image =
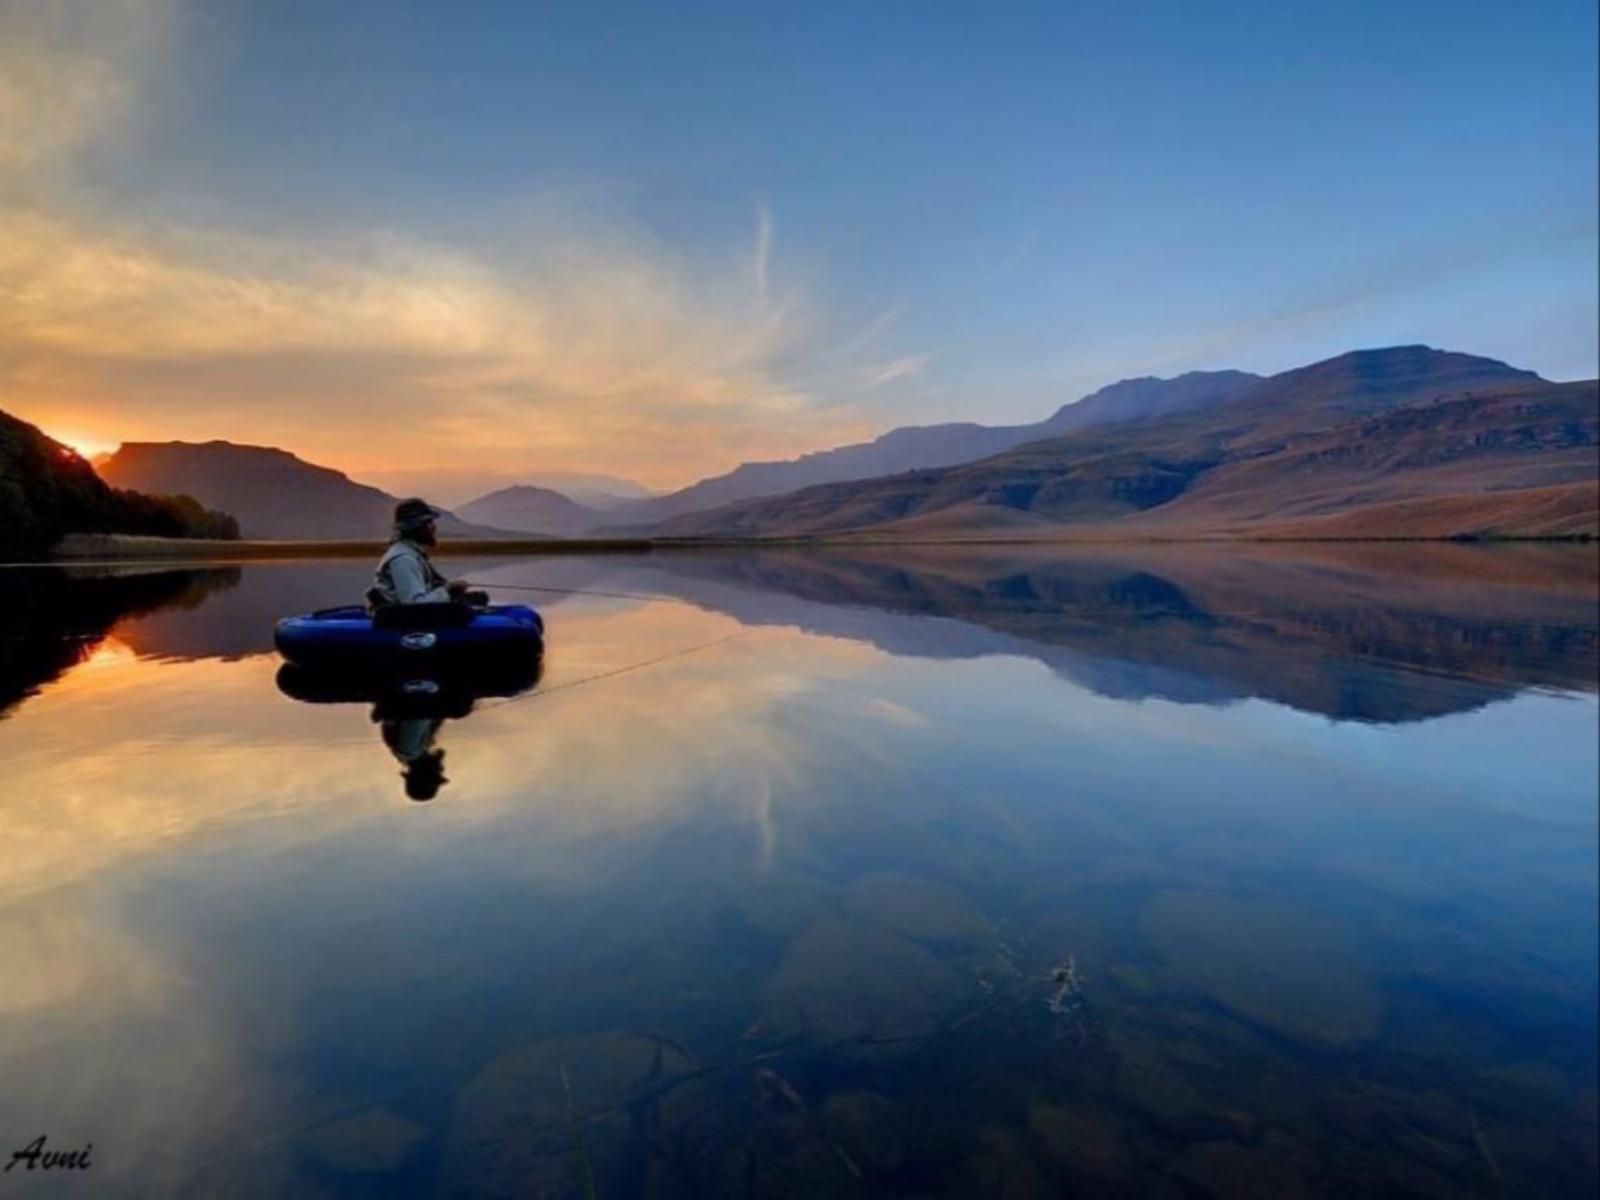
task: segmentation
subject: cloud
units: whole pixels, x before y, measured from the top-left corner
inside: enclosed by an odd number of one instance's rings
[[[507,254],[493,258],[398,230],[343,234],[164,227],[98,212],[73,184],[78,165],[135,110],[140,81],[174,45],[166,6],[146,0],[50,7],[0,0],[0,183],[0,384],[21,416],[102,441],[216,437],[276,443],[344,468],[608,469],[667,486],[728,468],[742,458],[782,456],[851,439],[865,428],[845,396],[803,376],[810,345],[828,332],[802,297],[771,303],[772,213],[761,209],[751,259],[690,262],[636,230],[597,227],[593,216],[532,199]]]
[[[931,360],[931,355],[917,355],[899,358],[868,368],[863,385],[865,389],[870,390],[884,385],[895,380],[909,377],[919,374]]]
[[[63,0],[59,3],[40,3],[35,0],[0,0],[0,188],[20,187],[62,166],[73,154],[128,116],[142,78],[166,41],[171,15],[167,0]]]
[[[909,728],[917,728],[930,727],[933,723],[927,716],[911,708],[885,697],[872,697],[865,702],[864,707],[867,713],[891,724]]]
[[[12,390],[53,380],[64,393],[119,391],[127,398],[166,407],[174,433],[201,415],[220,423],[199,433],[236,436],[253,425],[277,437],[296,432],[287,417],[311,416],[359,427],[365,403],[414,423],[415,435],[464,452],[515,450],[554,466],[590,466],[646,439],[676,438],[679,471],[716,465],[716,453],[738,445],[775,450],[830,433],[839,420],[772,369],[805,336],[803,325],[725,299],[737,291],[728,285],[697,286],[664,255],[621,244],[581,244],[554,229],[545,234],[565,252],[520,278],[503,274],[461,252],[388,233],[318,248],[239,236],[106,229],[46,212],[0,209],[0,291],[7,303],[0,334],[0,361],[10,366]],[[232,411],[200,413],[183,399],[188,385],[202,380],[209,405],[226,395]]]
[[[769,274],[774,232],[770,210],[763,206],[758,213],[756,242],[752,262],[754,280],[759,298],[764,307],[768,304],[770,292]]]

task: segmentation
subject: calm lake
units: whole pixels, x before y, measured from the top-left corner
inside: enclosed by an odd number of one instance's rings
[[[49,1151],[90,1150],[88,1167],[0,1176],[5,1196],[483,1197],[1592,1196],[1596,1183],[1597,828],[1596,559],[1593,548],[1413,546],[1383,548],[710,552],[445,562],[445,569],[546,615],[543,670],[488,687],[374,695],[280,679],[274,618],[360,598],[371,568],[359,562],[0,570],[0,1157],[45,1134]]]

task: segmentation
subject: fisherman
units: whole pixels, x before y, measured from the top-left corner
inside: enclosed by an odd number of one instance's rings
[[[474,601],[479,594],[469,592],[469,585],[463,581],[448,581],[432,564],[428,551],[437,544],[437,518],[444,514],[419,498],[408,498],[398,503],[394,512],[394,529],[391,542],[378,565],[373,586],[366,595],[373,606],[423,604]]]

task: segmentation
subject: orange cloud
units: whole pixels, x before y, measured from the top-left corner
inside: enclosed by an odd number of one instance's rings
[[[64,29],[30,5],[0,9],[0,192],[0,381],[18,415],[96,441],[220,437],[277,444],[346,469],[608,470],[666,487],[726,469],[745,457],[781,457],[864,435],[868,428],[849,404],[787,370],[825,330],[815,307],[793,292],[777,295],[771,214],[760,212],[753,252],[710,263],[687,262],[661,246],[542,208],[523,224],[517,267],[390,230],[340,237],[156,228],[92,212],[73,185],[73,167],[134,110],[139,81],[167,51],[165,6],[128,0]]]
[[[521,279],[501,276],[467,256],[389,234],[316,252],[247,238],[106,230],[39,211],[0,210],[0,289],[9,310],[0,343],[13,394],[33,398],[45,423],[89,429],[95,441],[116,436],[106,417],[131,404],[141,410],[125,436],[256,437],[339,454],[340,465],[352,466],[350,435],[375,451],[367,466],[411,458],[437,466],[522,459],[527,465],[576,469],[601,464],[660,483],[729,465],[729,451],[779,456],[855,433],[860,425],[784,381],[771,364],[794,349],[806,332],[792,315],[776,319],[760,305],[740,305],[730,284],[697,288],[665,259],[621,244],[575,246],[569,238],[561,260]],[[374,442],[373,416],[387,426]]]

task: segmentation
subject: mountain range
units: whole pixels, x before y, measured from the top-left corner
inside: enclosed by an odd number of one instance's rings
[[[751,462],[673,493],[617,508],[617,516],[631,525],[645,525],[747,499],[777,495],[820,484],[866,479],[915,469],[943,467],[983,458],[1025,443],[1112,421],[1149,419],[1216,404],[1260,380],[1258,376],[1238,371],[1191,372],[1172,379],[1134,378],[1109,385],[1036,423],[1008,426],[956,423],[895,428],[868,443],[857,443],[781,461]]]
[[[646,527],[678,515],[696,513],[737,500],[777,495],[822,482],[867,479],[905,469],[965,462],[1036,440],[1119,419],[1154,419],[1217,403],[1260,379],[1243,371],[1191,372],[1172,379],[1136,378],[1112,384],[1032,424],[1005,426],[959,423],[895,428],[869,443],[852,444],[783,461],[745,463],[735,470],[663,496],[654,496],[636,483],[610,475],[534,472],[524,484],[503,488],[461,505],[439,525],[443,535],[487,537],[511,533],[566,537]],[[376,537],[384,530],[395,499],[380,489],[352,481],[340,471],[306,462],[284,450],[222,442],[194,443],[129,443],[95,461],[103,476],[120,485],[188,492],[237,516],[245,538],[330,539]]]
[[[1492,359],[1417,345],[1355,351],[1267,377],[1236,371],[1193,372],[1170,379],[1140,378],[1115,383],[1032,424],[996,426],[962,423],[896,428],[873,440],[777,462],[753,462],[662,497],[611,476],[561,476],[593,504],[535,482],[504,488],[470,501],[439,523],[445,537],[636,535],[670,538],[1084,538],[1588,536],[1599,534],[1600,396],[1595,381],[1556,383]],[[263,539],[373,539],[385,536],[396,497],[279,449],[219,442],[130,443],[96,462],[102,477],[116,487],[187,496],[237,517],[243,537]]]
[[[397,498],[379,489],[355,482],[338,470],[306,462],[291,453],[277,448],[212,441],[204,443],[128,443],[94,463],[103,479],[121,488],[192,495],[206,505],[233,514],[244,538],[306,540],[381,539],[388,535]],[[438,521],[441,535],[457,537],[511,537],[509,531],[475,525],[448,514]]]
[[[667,536],[799,537],[865,535],[935,538],[1073,532],[1117,536],[1387,536],[1570,535],[1596,532],[1600,392],[1595,381],[1557,384],[1492,359],[1410,346],[1353,352],[1266,378],[1246,378],[1187,401],[1112,415],[969,462],[799,490],[671,518],[633,531]]]

